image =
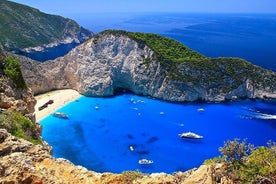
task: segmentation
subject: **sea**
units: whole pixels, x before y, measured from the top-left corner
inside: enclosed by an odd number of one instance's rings
[[[276,141],[276,100],[245,100],[236,102],[216,103],[171,103],[147,97],[140,96],[127,92],[110,97],[105,98],[81,97],[56,111],[68,114],[69,119],[63,119],[50,115],[39,122],[43,126],[42,136],[53,148],[53,155],[57,158],[65,158],[76,164],[98,172],[111,172],[118,173],[128,170],[138,170],[145,173],[185,171],[199,166],[206,160],[220,155],[219,148],[223,146],[225,141],[237,139],[244,140],[257,146],[266,146],[268,141]],[[170,37],[209,57],[218,57],[222,56],[243,58],[255,64],[271,70],[276,71],[276,30],[276,15],[260,14],[209,14],[147,13],[141,14],[114,13],[110,14],[76,14],[67,16],[73,18],[83,26],[97,33],[107,29],[120,29],[137,32],[151,32]],[[204,137],[201,139],[188,139],[182,138],[178,135],[185,132],[193,132]],[[154,162],[150,164],[138,164],[142,158]]]

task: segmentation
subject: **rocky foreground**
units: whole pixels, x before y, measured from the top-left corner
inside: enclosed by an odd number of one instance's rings
[[[18,139],[10,134],[4,129],[0,129],[0,184],[14,184],[18,183],[33,184],[47,183],[64,184],[89,184],[122,184],[132,183],[135,184],[178,184],[193,184],[197,183],[204,184],[211,184],[212,182],[214,173],[218,173],[222,170],[220,165],[203,165],[199,168],[190,170],[186,172],[177,172],[172,175],[163,173],[143,174],[135,171],[131,172],[125,172],[121,174],[103,173],[98,173],[91,171],[89,171],[85,168],[80,166],[76,166],[67,160],[63,159],[56,159],[51,156],[51,150],[40,145],[34,145],[31,143],[22,139]],[[224,178],[220,178],[216,179],[221,183],[232,183]]]

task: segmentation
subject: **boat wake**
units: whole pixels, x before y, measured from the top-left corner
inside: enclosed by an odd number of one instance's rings
[[[243,118],[250,119],[254,119],[269,120],[276,120],[276,114],[267,113],[264,111],[253,109],[245,109],[245,111],[243,115],[242,116]]]

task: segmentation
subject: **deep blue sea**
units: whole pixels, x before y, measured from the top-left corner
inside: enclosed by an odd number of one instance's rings
[[[208,103],[200,104],[175,104],[130,94],[123,94],[110,98],[93,98],[83,97],[61,108],[57,112],[63,112],[69,115],[69,119],[60,119],[50,115],[41,121],[43,128],[42,136],[53,148],[54,157],[62,157],[70,160],[75,164],[84,166],[92,170],[100,172],[110,171],[118,173],[127,170],[139,170],[146,173],[184,171],[200,165],[205,160],[219,155],[218,147],[223,146],[224,141],[236,138],[245,139],[256,146],[265,145],[269,140],[276,141],[276,101],[246,101],[212,104]],[[270,69],[276,71],[276,65],[275,61],[276,55],[276,15],[239,15],[197,14],[86,14],[69,16],[96,33],[106,29],[122,29],[133,31],[153,32],[171,37],[208,56],[216,57],[223,56],[242,57],[254,63]],[[190,130],[205,137],[199,140],[188,140],[182,139],[177,135]],[[155,161],[150,165],[139,165],[138,160],[144,158]],[[199,112],[199,108],[203,108],[205,111]]]

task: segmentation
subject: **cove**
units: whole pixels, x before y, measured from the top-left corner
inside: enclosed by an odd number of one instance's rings
[[[224,103],[176,104],[130,94],[123,94],[108,98],[102,98],[82,97],[59,109],[58,112],[66,113],[70,119],[61,119],[50,115],[39,122],[43,127],[42,136],[53,148],[53,155],[57,158],[61,157],[69,160],[77,165],[81,165],[91,170],[98,172],[110,172],[119,173],[126,170],[138,170],[145,173],[162,172],[171,173],[177,171],[185,171],[192,168],[200,166],[205,160],[219,155],[218,147],[223,146],[224,141],[236,138],[242,139],[246,138],[248,143],[252,143],[256,146],[266,145],[269,140],[276,141],[276,101],[245,101]],[[189,131],[194,132],[203,136],[203,139],[183,139],[177,135]],[[155,161],[149,165],[142,165],[137,162],[143,158]],[[197,109],[205,109],[200,111]]]

